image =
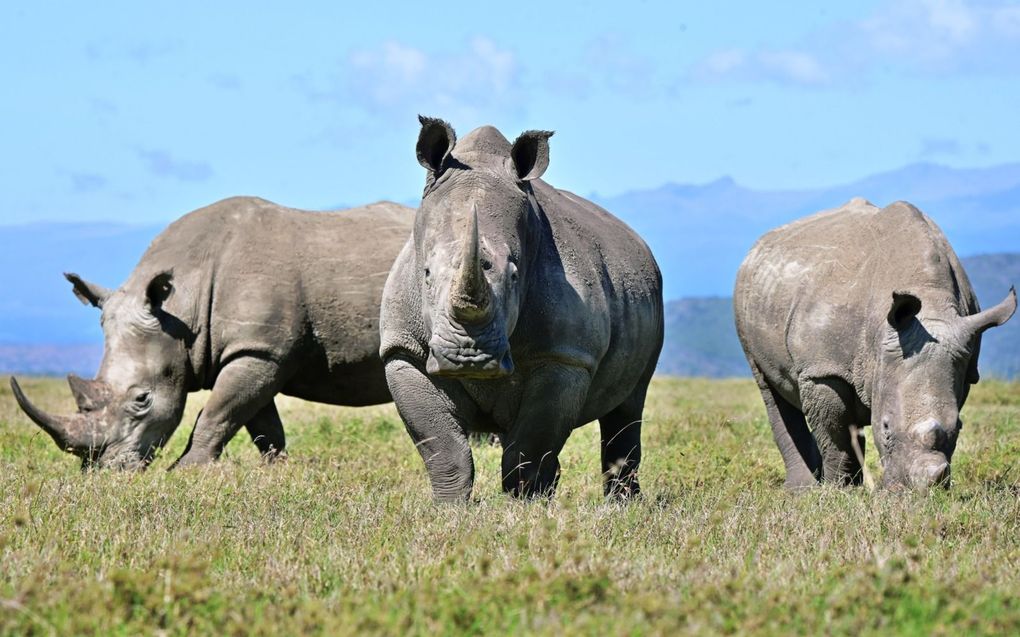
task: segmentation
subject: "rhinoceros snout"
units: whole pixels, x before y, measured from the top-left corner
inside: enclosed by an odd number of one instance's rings
[[[943,459],[935,459],[918,461],[911,472],[911,478],[912,486],[918,489],[926,489],[934,487],[941,487],[948,488],[950,483],[950,477],[951,473],[950,464]]]
[[[905,489],[924,490],[936,487],[949,488],[951,483],[951,466],[947,456],[939,452],[925,452],[915,455],[909,459],[903,459],[887,465],[885,474],[883,475],[882,486],[887,489],[895,491]]]

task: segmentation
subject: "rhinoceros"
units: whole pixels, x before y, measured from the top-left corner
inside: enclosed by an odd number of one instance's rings
[[[244,425],[262,454],[270,459],[285,451],[284,431],[273,399],[277,392],[323,403],[357,406],[390,402],[379,350],[379,306],[386,274],[410,233],[414,216],[411,208],[384,202],[334,213],[307,212],[286,208],[258,198],[230,198],[187,214],[169,226],[152,243],[125,284],[113,291],[67,273],[77,298],[100,309],[106,347],[96,379],[68,378],[79,412],[70,416],[52,416],[33,406],[12,377],[12,389],[22,410],[64,449],[81,457],[83,467],[144,468],[180,423],[188,392],[210,388],[211,395],[199,416],[186,450],[175,466],[201,464],[217,459],[228,440]]]
[[[623,497],[637,493],[641,422],[646,393],[663,341],[663,312],[660,271],[648,247],[631,229],[603,209],[571,193],[555,189],[539,179],[549,164],[549,131],[526,131],[512,144],[490,125],[478,128],[459,141],[451,125],[441,120],[422,117],[416,157],[427,172],[426,186],[410,239],[399,255],[387,280],[381,312],[381,354],[395,405],[423,459],[437,500],[463,500],[470,497],[474,479],[473,460],[466,433],[473,431],[497,433],[503,444],[502,489],[518,497],[552,494],[559,472],[558,455],[572,429],[599,418],[605,493]]]
[[[997,306],[982,312],[960,261],[937,225],[914,206],[902,201],[881,209],[858,197],[841,207],[801,219],[765,234],[750,251],[739,270],[734,292],[734,310],[738,334],[763,398],[775,440],[785,463],[787,488],[807,487],[822,481],[840,484],[858,484],[862,481],[863,427],[870,424],[883,467],[882,484],[890,488],[924,488],[950,485],[950,464],[962,424],[959,417],[971,385],[978,382],[978,357],[982,332],[1006,322],[1017,308],[1015,289]]]

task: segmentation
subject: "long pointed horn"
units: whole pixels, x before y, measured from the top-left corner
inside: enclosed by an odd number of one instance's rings
[[[10,382],[15,398],[21,408],[29,418],[43,429],[56,443],[61,449],[80,455],[101,446],[94,427],[90,426],[81,415],[70,418],[53,416],[46,413],[30,402],[21,389],[16,379],[12,376]]]
[[[461,263],[452,285],[450,296],[452,313],[456,319],[469,323],[481,322],[489,318],[491,311],[491,291],[483,270],[480,254],[477,213],[477,208],[473,205],[470,217],[462,243]]]
[[[965,317],[962,319],[972,333],[980,333],[990,328],[1003,325],[1011,318],[1017,308],[1017,296],[1015,287],[1011,287],[1009,292],[1004,300],[994,307],[987,309],[976,314]]]

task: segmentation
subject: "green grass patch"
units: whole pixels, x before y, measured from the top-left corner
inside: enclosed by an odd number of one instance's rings
[[[563,476],[556,499],[522,504],[499,493],[499,447],[476,442],[477,481],[474,501],[464,506],[434,505],[423,466],[392,406],[354,410],[280,399],[291,454],[286,462],[264,467],[243,432],[228,446],[223,461],[207,469],[169,473],[164,470],[181,451],[204,395],[192,397],[181,430],[145,474],[80,473],[76,459],[62,452],[18,411],[4,378],[0,381],[0,635],[102,634],[557,634],[1020,634],[1020,384],[984,381],[972,392],[954,465],[952,492],[894,494],[825,487],[797,495],[782,491],[783,472],[757,392],[750,381],[655,379],[643,427],[645,497],[626,506],[603,501],[599,477],[597,425],[576,430],[561,456]],[[26,380],[24,389],[45,409],[70,411],[74,405],[62,381]]]

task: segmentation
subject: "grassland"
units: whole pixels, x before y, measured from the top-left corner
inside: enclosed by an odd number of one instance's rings
[[[285,463],[263,467],[244,433],[231,443],[222,462],[204,471],[163,472],[186,441],[185,425],[148,473],[80,475],[75,458],[62,453],[17,410],[4,378],[0,380],[0,631],[3,635],[95,634],[426,634],[527,632],[541,634],[1020,634],[1020,385],[983,381],[970,396],[950,493],[895,494],[821,488],[799,496],[782,491],[782,464],[773,445],[758,396],[750,381],[655,380],[644,427],[643,499],[625,506],[602,501],[598,472],[596,425],[576,430],[561,457],[564,474],[553,502],[516,503],[498,493],[499,449],[480,442],[475,449],[478,475],[474,502],[461,507],[432,504],[423,468],[392,407],[349,410],[280,399],[291,455]],[[71,410],[71,398],[59,380],[24,382],[26,391],[46,409]],[[184,422],[191,423],[204,396],[193,398]]]

